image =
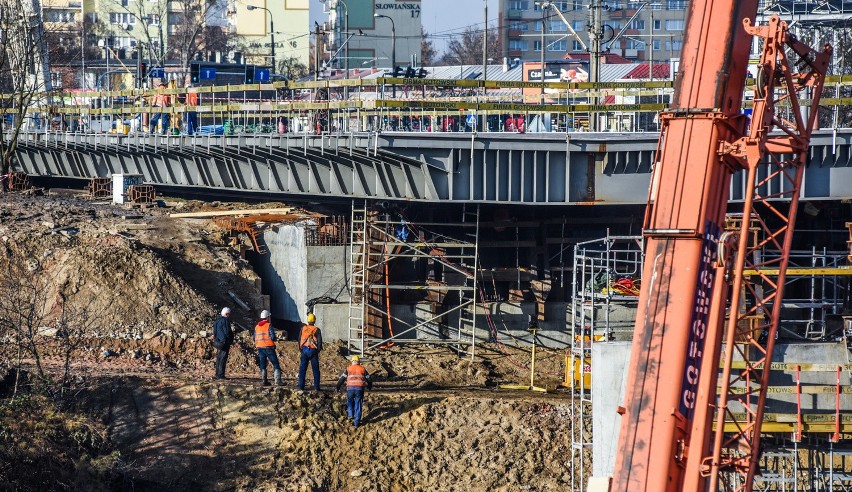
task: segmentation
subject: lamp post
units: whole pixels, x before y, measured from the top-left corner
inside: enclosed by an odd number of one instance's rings
[[[396,65],[396,43],[395,26],[394,22],[392,18],[386,15],[382,14],[374,14],[374,18],[384,18],[388,19],[391,23],[392,29],[392,58],[391,56],[392,64],[392,68],[391,66],[392,73],[395,73]],[[392,97],[395,97],[396,86],[395,83],[392,87]]]
[[[392,55],[391,59],[392,63],[392,71],[394,71],[396,66],[396,49],[395,51],[396,43],[395,25],[392,18],[386,15],[382,14],[374,14],[374,18],[384,18],[388,19],[391,23],[392,29]]]
[[[251,5],[247,5],[247,10],[252,11],[257,9],[264,10],[269,14],[270,18],[270,26],[271,48],[271,57],[273,73],[277,70],[275,55],[274,25],[272,13],[268,8]]]

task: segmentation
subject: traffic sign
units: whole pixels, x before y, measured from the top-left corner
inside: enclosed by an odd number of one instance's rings
[[[209,67],[202,67],[200,70],[200,79],[207,80],[212,80],[216,78],[216,69]]]
[[[165,78],[165,72],[163,67],[155,67],[150,69],[149,78],[157,78],[161,79]]]
[[[256,68],[255,70],[254,83],[262,83],[270,81],[270,69],[260,68]]]
[[[467,117],[466,121],[467,125],[471,127],[475,127],[477,123],[477,119],[475,114],[469,114]]]

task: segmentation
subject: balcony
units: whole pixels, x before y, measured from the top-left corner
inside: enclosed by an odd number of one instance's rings
[[[522,10],[514,9],[509,9],[507,12],[507,18],[510,19],[521,19],[522,17]]]
[[[520,30],[516,29],[509,29],[506,35],[510,38],[520,38],[522,34]]]

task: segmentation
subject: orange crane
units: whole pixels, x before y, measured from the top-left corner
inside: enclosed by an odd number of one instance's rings
[[[765,26],[753,27],[758,0],[692,0],[689,5],[681,61],[671,108],[661,115],[662,126],[644,223],[646,254],[624,404],[614,472],[610,486],[611,491],[686,491],[751,490],[760,455],[759,440],[769,372],[803,172],[831,49],[827,45],[817,52],[797,41],[776,16]],[[754,103],[751,119],[741,111],[753,36],[765,43],[754,79]],[[743,201],[743,218],[738,231],[723,231],[734,175],[736,199]],[[777,269],[777,278],[761,274],[748,280],[742,273],[746,270]],[[811,101],[800,106],[800,97]]]

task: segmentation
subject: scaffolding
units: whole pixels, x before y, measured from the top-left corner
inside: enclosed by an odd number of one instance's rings
[[[475,352],[477,286],[479,222],[479,205],[465,207],[461,222],[432,224],[410,222],[387,206],[373,207],[365,201],[353,201],[350,224],[350,296],[348,320],[348,351],[362,354],[378,348],[385,348],[399,343],[448,344],[473,356]],[[422,266],[426,274],[404,281],[396,280],[391,276],[390,267],[394,261],[404,258]],[[391,296],[415,306],[413,316],[405,319],[391,309]],[[424,228],[431,225],[440,226],[442,231],[452,231],[439,234]]]
[[[796,339],[817,341],[839,336],[839,334],[828,333],[826,326],[827,316],[842,314],[844,300],[848,295],[848,285],[846,280],[852,275],[852,269],[847,264],[847,252],[814,247],[810,250],[791,250],[785,283],[785,293],[778,335],[790,339]],[[761,272],[770,275],[777,274],[773,269],[762,269]],[[774,259],[767,256],[768,261]]]
[[[567,368],[569,384],[572,393],[571,408],[574,417],[571,430],[572,440],[572,479],[571,490],[584,491],[586,486],[587,470],[591,465],[592,427],[591,421],[592,403],[591,371],[592,367],[592,347],[594,343],[619,339],[626,340],[631,338],[638,298],[643,256],[643,238],[639,236],[608,236],[604,238],[579,243],[575,246],[573,265],[573,291],[571,309],[571,335],[570,362]]]

